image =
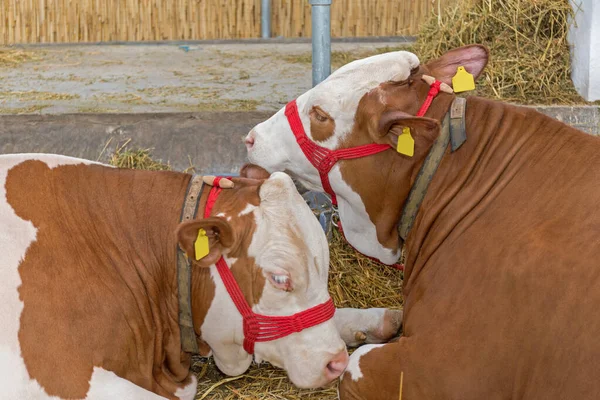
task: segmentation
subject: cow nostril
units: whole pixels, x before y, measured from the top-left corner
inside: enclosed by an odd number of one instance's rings
[[[254,146],[255,140],[255,135],[254,131],[251,131],[245,138],[245,143],[248,150],[249,150]]]
[[[326,367],[326,374],[329,379],[334,379],[339,377],[344,371],[347,366],[349,358],[346,349],[345,349],[334,356],[329,362]]]

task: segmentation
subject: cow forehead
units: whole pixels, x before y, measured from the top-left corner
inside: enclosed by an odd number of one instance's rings
[[[255,215],[257,228],[253,241],[253,252],[265,256],[270,254],[285,253],[297,259],[303,252],[309,252],[311,256],[316,258],[318,264],[327,264],[327,241],[320,225],[311,210],[297,190],[292,180],[287,174],[276,172],[261,186],[259,193],[261,199],[259,208]],[[265,252],[264,246],[269,246],[271,251]]]
[[[408,78],[411,70],[419,66],[419,60],[416,55],[405,51],[398,51],[378,55],[354,61],[342,67],[336,71],[324,81],[298,98],[299,102],[308,105],[312,105],[317,102],[322,106],[327,107],[326,111],[332,114],[347,112],[356,110],[360,99],[367,93],[381,84],[392,79],[400,80]]]
[[[419,66],[419,58],[412,53],[404,51],[397,51],[373,56],[363,59],[354,61],[340,68],[324,81],[298,98],[297,102],[301,118],[306,128],[311,124],[308,115],[311,108],[317,105],[327,112],[335,121],[336,127],[335,136],[321,145],[330,148],[336,148],[345,135],[351,131],[359,103],[363,96],[383,83],[392,79],[397,80],[403,80],[408,78],[411,70]]]

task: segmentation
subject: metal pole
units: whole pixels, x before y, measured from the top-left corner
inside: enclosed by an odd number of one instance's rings
[[[329,76],[331,72],[331,16],[330,7],[333,0],[309,0],[312,7],[312,64],[313,72],[312,77],[314,87]]]
[[[271,38],[271,0],[262,0],[261,5],[261,34],[262,38]]]

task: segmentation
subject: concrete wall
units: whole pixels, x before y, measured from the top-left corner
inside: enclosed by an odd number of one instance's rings
[[[112,153],[117,145],[122,143],[131,138],[131,148],[151,148],[154,157],[170,163],[175,169],[183,170],[193,164],[199,174],[222,174],[237,173],[246,159],[246,150],[242,139],[252,127],[270,117],[273,112],[208,112],[204,113],[112,114],[18,115],[0,115],[0,154],[29,152],[55,153],[96,160],[104,149],[104,154],[100,161],[108,161],[107,153]],[[593,135],[600,135],[600,106],[536,106],[536,110]]]
[[[572,78],[576,88],[579,92],[586,100],[591,101],[600,100],[600,0],[570,0],[576,14],[574,23],[571,27],[569,33],[569,41],[571,45],[572,73]]]
[[[100,160],[104,162],[108,160],[107,153],[112,153],[118,144],[123,144],[127,139],[131,139],[131,148],[150,148],[154,158],[170,163],[176,170],[184,170],[192,164],[196,167],[196,172],[203,174],[224,174],[237,173],[246,159],[246,149],[242,139],[252,127],[270,117],[273,112],[205,112],[207,113],[111,114],[18,115],[10,115],[0,116],[0,154],[33,152],[38,153],[54,153],[96,160],[107,145],[104,155]]]

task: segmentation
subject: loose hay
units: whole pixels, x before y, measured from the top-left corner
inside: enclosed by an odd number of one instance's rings
[[[171,166],[160,161],[155,161],[151,156],[151,149],[131,149],[127,148],[131,140],[127,140],[121,145],[117,144],[114,152],[110,157],[109,164],[120,168],[126,168],[157,171],[172,170]],[[110,144],[110,139],[106,145],[100,156],[101,157],[103,152]]]
[[[577,93],[570,78],[571,66],[567,36],[569,20],[574,14],[568,0],[459,0],[455,6],[448,7],[439,15],[433,16],[421,29],[414,50],[421,60],[427,60],[438,57],[446,51],[463,45],[479,43],[487,46],[491,53],[490,61],[478,86],[477,95],[525,104],[569,104],[585,102]]]
[[[348,245],[337,231],[334,230],[330,246],[329,290],[336,307],[352,307],[356,308],[385,307],[398,309],[402,307],[402,272],[393,268],[376,263],[359,254]],[[292,385],[284,371],[266,364],[252,365],[246,373],[237,377],[227,377],[218,370],[212,359],[194,357],[192,370],[198,377],[198,385],[197,400],[204,399],[222,400],[243,399],[261,400],[270,399],[311,400],[337,400],[337,382],[326,388],[310,390],[298,389]],[[117,146],[110,158],[110,164],[118,167],[157,170],[171,170],[171,165],[153,161],[150,149],[129,149],[130,139]],[[109,148],[110,140],[104,148]]]
[[[22,50],[12,49],[0,49],[0,67],[14,67],[18,66],[23,63],[33,61],[39,60],[39,58],[31,52],[26,51]]]
[[[30,101],[52,101],[71,100],[80,98],[80,95],[76,94],[60,93],[41,91],[30,90],[32,91],[0,91],[0,100],[7,100]]]

